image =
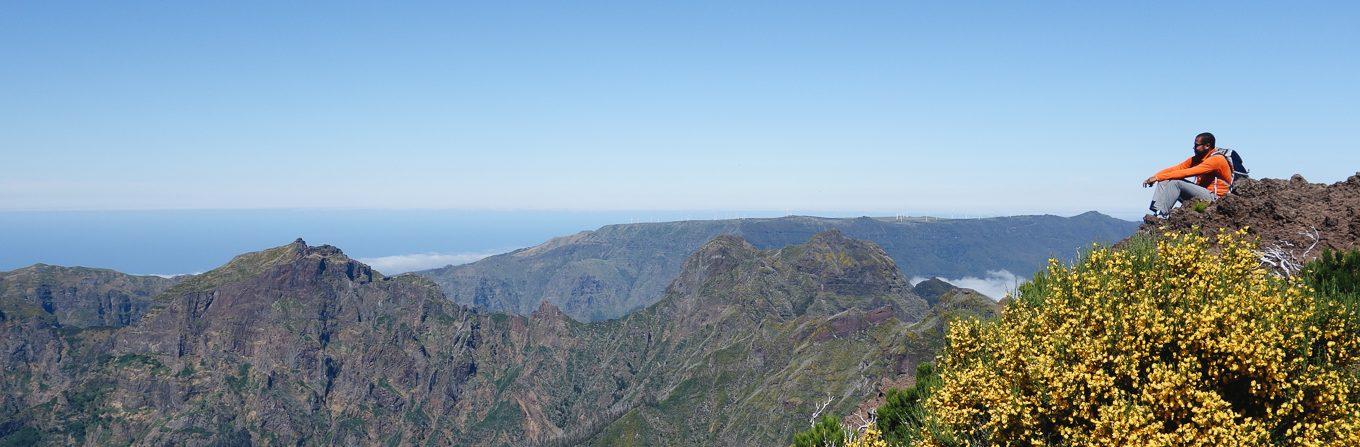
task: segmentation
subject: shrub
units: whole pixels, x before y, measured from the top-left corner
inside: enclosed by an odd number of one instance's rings
[[[881,432],[873,426],[866,427],[863,433],[848,431],[842,426],[839,418],[830,415],[826,415],[816,422],[810,429],[795,435],[793,447],[887,447],[901,445],[897,443],[890,443],[884,439]]]
[[[1319,258],[1310,263],[1305,267],[1303,275],[1307,282],[1318,292],[1320,297],[1335,301],[1354,307],[1360,302],[1360,250],[1352,250],[1341,252],[1325,250]]]
[[[871,426],[866,428],[864,432],[856,436],[846,444],[846,447],[886,447],[900,445],[895,443],[891,444],[884,439],[878,430]]]
[[[1170,234],[1155,242],[1155,249],[1134,247],[1121,250],[1096,249],[1070,268],[1051,261],[1049,269],[1019,291],[1021,296],[1005,308],[999,321],[961,321],[950,326],[947,347],[938,360],[941,383],[926,404],[940,432],[921,430],[924,445],[952,445],[959,439],[1002,445],[1355,445],[1360,444],[1360,336],[1355,320],[1314,298],[1310,286],[1272,275],[1260,266],[1254,245],[1240,232],[1219,234],[1216,244],[1199,235]]]
[[[805,431],[795,434],[793,447],[844,447],[849,434],[842,426],[839,418],[831,415],[823,415],[812,427]]]
[[[886,393],[884,403],[876,409],[876,425],[884,440],[893,445],[907,445],[914,441],[926,419],[924,403],[941,381],[931,363],[924,363],[918,366],[915,376],[915,382],[912,387],[904,389],[892,388]]]

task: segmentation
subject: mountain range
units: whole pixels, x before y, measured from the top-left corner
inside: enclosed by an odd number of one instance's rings
[[[815,413],[848,412],[886,383],[932,357],[941,344],[944,320],[996,312],[993,301],[962,289],[948,308],[932,308],[913,290],[889,255],[874,244],[828,230],[801,243],[766,251],[733,234],[715,237],[688,256],[658,302],[619,319],[581,324],[546,301],[527,316],[485,312],[449,301],[435,283],[417,275],[386,276],[328,246],[310,246],[302,241],[239,256],[209,273],[171,279],[126,275],[106,270],[36,266],[0,274],[0,329],[7,355],[0,358],[0,441],[52,445],[721,445],[782,444]]]
[[[1091,211],[1070,218],[1048,215],[966,219],[908,218],[829,218],[798,216],[771,218],[620,224],[550,240],[540,245],[490,257],[472,263],[416,272],[438,284],[454,302],[482,309],[528,315],[545,299],[578,321],[595,321],[617,318],[662,299],[667,285],[678,275],[687,256],[717,235],[737,235],[759,249],[773,249],[801,243],[820,231],[837,230],[850,237],[875,242],[893,259],[904,277],[985,277],[989,271],[1006,271],[1023,278],[1044,267],[1049,258],[1068,260],[1093,243],[1110,244],[1135,232],[1139,225]]]

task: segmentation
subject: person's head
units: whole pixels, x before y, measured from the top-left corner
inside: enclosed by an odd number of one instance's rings
[[[1194,150],[1195,154],[1202,154],[1215,149],[1216,147],[1216,141],[1214,135],[1208,132],[1204,132],[1196,135],[1194,142]]]

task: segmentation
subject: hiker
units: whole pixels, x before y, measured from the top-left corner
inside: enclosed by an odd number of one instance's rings
[[[1217,150],[1215,136],[1207,131],[1196,136],[1194,142],[1193,155],[1183,162],[1160,171],[1143,182],[1144,187],[1156,186],[1149,209],[1155,214],[1144,217],[1144,221],[1155,223],[1161,218],[1167,217],[1177,202],[1184,203],[1195,200],[1212,201],[1228,193],[1234,177],[1234,169],[1227,152]],[[1194,183],[1186,179],[1192,176],[1196,178]]]

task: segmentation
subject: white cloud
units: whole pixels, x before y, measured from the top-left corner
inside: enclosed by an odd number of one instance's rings
[[[193,272],[191,273],[167,274],[154,273],[138,274],[131,274],[134,276],[155,276],[169,279],[177,276],[190,275],[198,275],[204,272]]]
[[[419,253],[366,258],[359,258],[358,260],[385,274],[396,274],[419,270],[470,263],[498,253],[499,251],[491,252],[439,253],[435,252]]]
[[[939,278],[957,287],[973,289],[996,300],[1004,298],[1006,294],[1015,290],[1018,286],[1026,281],[1004,269],[988,271],[984,278],[968,276],[955,279]],[[910,279],[910,283],[915,285],[929,278],[917,276]]]

